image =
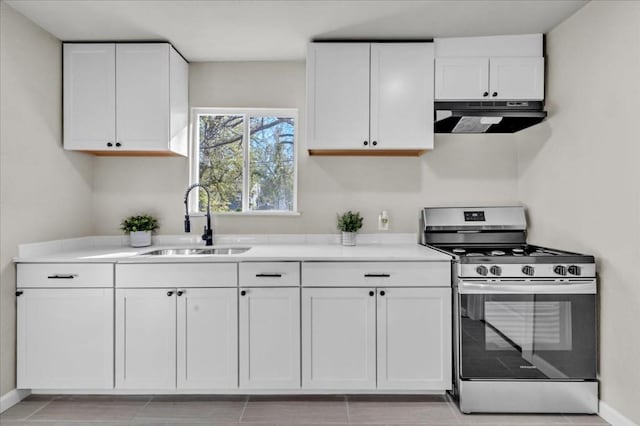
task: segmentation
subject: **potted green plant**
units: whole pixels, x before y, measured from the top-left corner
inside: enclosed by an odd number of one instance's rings
[[[157,219],[150,215],[146,214],[141,215],[126,217],[121,223],[121,230],[130,235],[130,247],[145,247],[151,245],[151,235],[159,226]]]
[[[363,219],[358,212],[347,211],[347,212],[337,216],[337,224],[338,230],[342,231],[342,245],[347,246],[356,246],[356,235],[358,230],[362,228],[363,224]]]

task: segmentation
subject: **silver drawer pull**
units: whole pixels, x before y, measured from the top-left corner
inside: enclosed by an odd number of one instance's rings
[[[256,274],[256,277],[269,277],[278,278],[282,277],[282,274],[278,273],[268,274],[270,273],[263,273],[259,274]]]
[[[388,278],[392,275],[386,273],[382,273],[380,274],[365,274],[364,276],[368,278],[371,277],[384,278]]]
[[[55,274],[47,277],[49,279],[72,279],[78,276],[78,274]]]

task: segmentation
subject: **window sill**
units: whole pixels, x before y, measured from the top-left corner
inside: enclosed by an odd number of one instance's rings
[[[292,217],[296,217],[301,216],[301,212],[295,211],[251,211],[247,212],[212,212],[212,216],[216,217],[219,216],[238,216],[236,217],[250,216],[254,217],[259,216],[266,216],[270,217],[277,216]],[[190,212],[189,215],[193,217],[203,217],[207,215],[202,212]]]

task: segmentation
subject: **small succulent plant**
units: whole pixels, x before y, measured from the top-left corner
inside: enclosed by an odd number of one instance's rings
[[[141,231],[152,231],[156,230],[159,226],[157,219],[150,215],[144,214],[143,215],[131,216],[124,219],[121,223],[120,229],[126,233]]]
[[[337,214],[337,227],[339,231],[346,232],[356,232],[363,227],[363,219],[358,212],[347,211],[349,212],[344,213],[341,215]]]

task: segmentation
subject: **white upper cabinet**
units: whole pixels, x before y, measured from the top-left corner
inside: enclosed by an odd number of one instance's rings
[[[385,151],[415,155],[433,147],[432,117],[433,113],[433,48],[431,43],[313,43],[309,45],[307,58],[308,122],[307,146],[311,154],[326,155],[384,155]]]
[[[544,57],[503,57],[501,58],[436,58],[435,100],[544,100]]]
[[[374,43],[371,47],[371,115],[370,126],[371,148],[390,149],[433,149],[433,109],[433,45],[429,43],[386,44]]]
[[[512,58],[504,57],[502,58],[491,58],[489,71],[490,81],[489,85],[492,99],[505,100],[540,100],[544,99],[544,57],[528,57]]]
[[[117,70],[116,79],[116,104],[117,142],[122,144],[121,148],[128,149],[133,146],[138,150],[156,150],[167,145],[169,129],[169,62],[168,45],[160,44],[119,44],[116,48],[116,66]]]
[[[362,149],[369,140],[369,77],[370,45],[366,43],[316,43],[309,46],[307,58],[308,122],[308,149]]]
[[[476,100],[544,100],[544,59],[542,49],[543,43],[542,34],[533,34],[529,35],[435,39],[435,101]]]
[[[64,44],[63,70],[64,112],[64,148],[72,150],[104,150],[109,142],[115,148],[116,128],[116,97],[115,84],[116,80],[115,57],[115,44]]]
[[[485,98],[489,96],[489,63],[488,58],[436,58],[435,75],[435,99],[459,100],[470,99]]]
[[[108,155],[127,154],[131,155],[158,154],[172,154],[187,155],[188,117],[188,64],[168,43],[78,44],[64,44],[64,149],[89,151],[97,154]]]

